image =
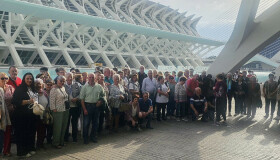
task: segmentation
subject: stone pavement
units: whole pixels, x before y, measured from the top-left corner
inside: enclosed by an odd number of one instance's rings
[[[252,159],[257,160],[280,160],[280,134],[279,121],[264,118],[264,108],[257,110],[257,115],[254,120],[249,119],[245,116],[228,117],[229,126],[216,126],[211,122],[177,122],[174,120],[169,120],[160,122],[154,121],[152,123],[154,130],[143,130],[142,132],[121,130],[120,132],[111,134],[105,133],[99,137],[98,144],[91,143],[87,145],[82,144],[82,138],[76,145],[69,141],[64,148],[59,150],[47,145],[47,150],[39,150],[36,155],[29,159],[39,160],[40,159],[68,160],[85,159],[103,160],[132,159],[138,160],[161,159],[208,160],[233,160],[248,160]],[[13,144],[13,153],[16,154],[15,147]],[[14,156],[8,159],[17,159]]]

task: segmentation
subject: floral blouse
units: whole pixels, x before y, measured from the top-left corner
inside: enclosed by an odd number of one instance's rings
[[[113,84],[113,85],[110,86],[110,90],[109,99],[111,102],[111,107],[114,108],[119,108],[122,100],[121,101],[120,96],[123,96],[125,93],[125,91],[122,85],[121,84],[117,84],[119,85],[117,86]]]
[[[69,100],[68,99],[68,94],[66,92],[64,87],[60,88],[52,88],[50,92],[50,108],[51,110],[55,110],[56,108],[57,112],[61,112],[66,111],[65,106],[65,101]]]

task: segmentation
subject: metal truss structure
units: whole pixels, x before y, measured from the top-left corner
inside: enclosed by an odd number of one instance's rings
[[[194,15],[185,16],[186,13],[181,13],[166,6],[146,0],[0,0],[0,65],[14,64],[19,67],[30,66],[46,66],[51,67],[55,66],[82,67],[91,67],[95,63],[103,63],[104,66],[113,67],[122,67],[127,65],[132,68],[138,68],[141,64],[148,68],[155,68],[162,65],[175,66],[190,66],[195,67],[204,65],[200,58],[210,51],[224,44],[213,40],[201,38],[196,30],[196,26],[200,19],[200,17],[194,19]],[[71,16],[68,20],[66,15]],[[105,22],[110,25],[105,26]]]

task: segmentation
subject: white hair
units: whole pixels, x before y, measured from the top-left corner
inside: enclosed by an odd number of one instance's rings
[[[42,79],[38,78],[37,79],[36,78],[34,82],[37,83],[43,84],[44,82]]]
[[[117,76],[120,80],[120,75],[118,74],[114,74],[113,77],[114,80]]]
[[[73,79],[73,73],[71,72],[67,72],[69,73],[66,73],[65,78],[67,79],[70,75]]]

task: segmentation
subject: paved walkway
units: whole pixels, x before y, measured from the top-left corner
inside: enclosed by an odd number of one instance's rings
[[[91,143],[87,145],[82,144],[82,139],[76,145],[71,142],[67,143],[63,149],[57,150],[48,145],[46,150],[39,150],[36,155],[31,158],[35,160],[42,159],[72,160],[79,159],[100,159],[104,160],[115,159],[113,160],[122,159],[148,160],[151,159],[168,159],[209,160],[217,159],[230,160],[247,160],[251,159],[258,160],[280,160],[280,130],[279,121],[264,118],[264,109],[258,109],[256,118],[247,120],[246,116],[228,117],[229,126],[216,126],[211,122],[178,122],[171,120],[161,122],[153,121],[152,123],[154,130],[144,130],[141,132],[123,130],[118,133],[108,134],[106,133],[99,138],[98,144]],[[15,150],[13,145],[13,152],[15,156]],[[16,159],[14,157],[9,159]]]

